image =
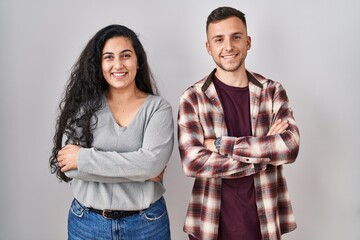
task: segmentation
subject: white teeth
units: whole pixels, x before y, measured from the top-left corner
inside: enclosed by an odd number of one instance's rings
[[[120,77],[125,75],[127,73],[114,73],[112,74],[116,77]]]
[[[226,55],[228,56],[223,56],[224,59],[236,58],[234,57],[237,55]]]

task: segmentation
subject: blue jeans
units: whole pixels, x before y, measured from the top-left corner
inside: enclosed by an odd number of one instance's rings
[[[167,212],[165,200],[162,196],[159,200],[154,203],[147,209],[137,214],[118,219],[106,219],[102,216],[96,213],[89,211],[89,209],[81,204],[74,198],[69,211],[68,222],[68,239],[71,240],[134,240],[170,240],[170,233],[169,220]]]

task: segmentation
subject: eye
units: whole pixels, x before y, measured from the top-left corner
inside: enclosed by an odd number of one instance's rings
[[[235,35],[234,38],[236,40],[240,40],[241,38],[241,36],[239,35]]]
[[[216,43],[221,43],[223,39],[221,38],[215,38],[214,41]]]
[[[121,55],[121,59],[126,59],[124,60],[131,58],[131,54],[127,53],[125,53]]]
[[[104,55],[103,58],[105,60],[112,60],[113,58],[113,56],[111,55]]]

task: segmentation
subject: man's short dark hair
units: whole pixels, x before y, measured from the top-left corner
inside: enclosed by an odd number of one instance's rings
[[[212,23],[226,19],[232,17],[237,17],[244,23],[245,27],[247,27],[245,15],[244,13],[234,8],[230,7],[221,7],[217,8],[211,12],[207,19],[206,26],[206,31],[208,31],[208,27],[210,23]]]

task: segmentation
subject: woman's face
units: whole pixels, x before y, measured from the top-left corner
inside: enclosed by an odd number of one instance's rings
[[[109,85],[110,90],[124,90],[136,88],[135,79],[138,67],[138,62],[136,54],[131,42],[129,38],[123,37],[114,37],[106,41],[104,47],[102,51],[101,62],[102,73],[105,79]]]

